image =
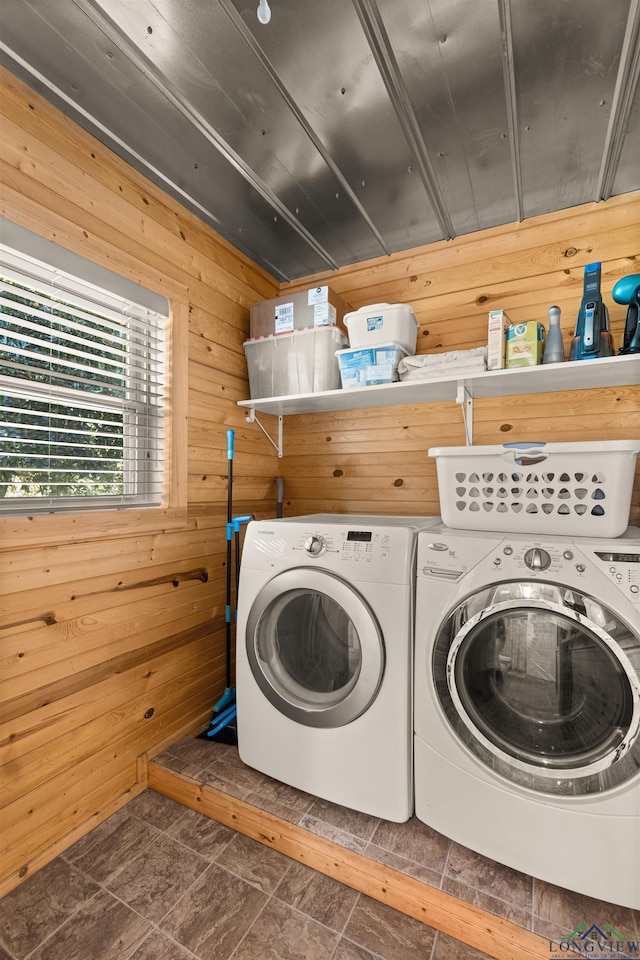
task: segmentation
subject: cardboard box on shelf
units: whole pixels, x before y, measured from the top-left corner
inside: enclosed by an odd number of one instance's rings
[[[496,370],[505,368],[506,340],[506,334],[507,330],[510,325],[510,321],[506,313],[502,310],[489,310],[488,329],[487,352],[487,371]]]
[[[305,327],[324,326],[338,326],[346,336],[347,332],[343,322],[344,315],[352,309],[336,292],[326,285],[284,295],[252,305],[250,309],[250,336],[254,339],[260,337],[292,332]]]
[[[506,350],[506,364],[507,368],[533,366],[542,363],[545,335],[545,329],[541,323],[534,321],[529,321],[520,324],[510,325],[507,331]]]

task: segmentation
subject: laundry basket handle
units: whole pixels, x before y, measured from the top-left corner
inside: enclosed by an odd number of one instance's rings
[[[546,442],[532,441],[530,442],[515,442],[503,444],[503,448],[505,451],[505,459],[511,459],[511,454],[515,463],[519,466],[531,466],[542,462],[546,460],[548,455],[540,450],[546,446]]]

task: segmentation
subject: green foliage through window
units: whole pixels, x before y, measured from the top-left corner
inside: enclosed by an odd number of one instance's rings
[[[0,512],[15,511],[158,503],[161,495],[163,395],[163,318],[66,276],[60,279],[43,265],[31,264],[30,276],[15,269],[18,258],[0,246],[0,450]]]

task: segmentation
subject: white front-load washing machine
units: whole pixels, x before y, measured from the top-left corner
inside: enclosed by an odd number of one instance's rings
[[[438,522],[438,518],[321,515],[251,522],[248,526],[242,552],[237,625],[236,684],[239,756],[246,764],[278,780],[331,802],[395,822],[407,821],[413,810],[412,755],[412,647],[414,608],[416,534],[421,527]]]
[[[633,528],[614,540],[480,533],[449,529],[441,525],[418,535],[415,658],[415,806],[418,819],[466,847],[534,877],[615,904],[640,909],[640,530]]]

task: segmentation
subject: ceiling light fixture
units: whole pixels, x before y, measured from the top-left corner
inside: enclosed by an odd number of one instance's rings
[[[259,0],[259,4],[257,10],[257,15],[258,21],[262,24],[269,24],[271,17],[271,11],[267,0]]]

